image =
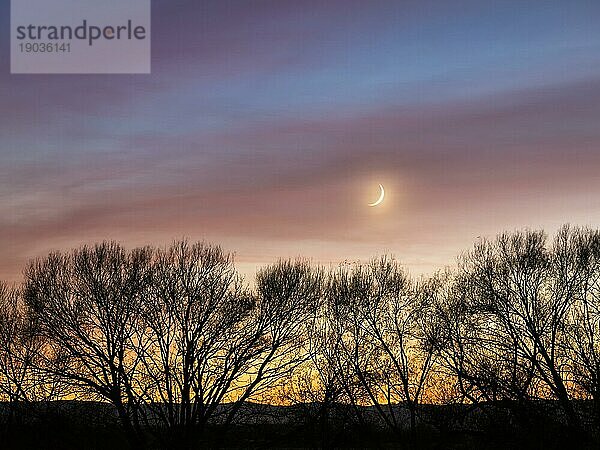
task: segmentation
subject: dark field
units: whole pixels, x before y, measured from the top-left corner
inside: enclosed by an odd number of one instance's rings
[[[369,408],[363,410],[365,423],[361,424],[349,419],[343,406],[339,405],[331,409],[327,421],[322,418],[318,404],[304,404],[288,407],[246,404],[236,424],[225,426],[213,423],[198,431],[193,448],[387,448],[410,449],[558,449],[567,448],[596,449],[600,443],[595,432],[570,430],[553,417],[559,410],[553,402],[544,402],[531,408],[520,424],[510,410],[514,405],[485,405],[481,408],[473,409],[467,406],[453,407],[424,405],[415,435],[407,430],[391,433],[384,428]],[[90,402],[55,402],[51,404],[19,405],[10,412],[9,404],[2,404],[2,430],[0,435],[3,449],[131,449],[126,436],[120,427],[114,410],[109,404]],[[175,436],[166,442],[162,430],[145,426],[145,448],[151,449],[181,448]],[[577,407],[584,416],[589,405],[581,402]]]

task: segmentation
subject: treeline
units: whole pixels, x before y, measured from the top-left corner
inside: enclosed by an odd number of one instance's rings
[[[199,439],[211,424],[234,425],[248,402],[265,402],[277,405],[311,405],[311,417],[325,432],[334,421],[363,426],[375,421],[391,433],[401,437],[425,423],[441,428],[457,427],[464,410],[477,411],[483,416],[504,411],[511,426],[526,428],[540,414],[571,433],[595,436],[600,430],[600,231],[564,226],[551,241],[540,231],[507,232],[490,241],[480,239],[472,250],[460,256],[456,267],[426,278],[412,279],[397,261],[390,257],[327,269],[299,260],[278,262],[260,270],[250,288],[236,272],[232,256],[213,244],[177,242],[167,249],[144,247],[129,251],[115,243],[104,243],[34,260],[25,270],[22,286],[0,288],[0,391],[10,411],[22,411],[24,405],[61,400],[103,401],[111,404],[132,447],[141,448],[150,440],[164,446],[187,446]],[[431,413],[433,404],[438,405],[443,417]]]

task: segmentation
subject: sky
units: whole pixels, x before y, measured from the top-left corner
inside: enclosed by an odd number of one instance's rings
[[[176,239],[207,240],[235,253],[239,270],[250,278],[257,268],[281,258],[302,256],[327,266],[391,253],[414,274],[427,274],[451,264],[480,237],[492,237],[504,230],[543,228],[552,234],[562,223],[600,227],[600,1],[504,0],[304,1],[152,0],[152,73],[148,75],[11,75],[9,64],[9,0],[0,0],[0,279],[18,283],[29,259],[109,238],[130,247],[149,244],[163,246]],[[366,206],[378,198],[380,182],[386,188],[386,200],[376,208]]]

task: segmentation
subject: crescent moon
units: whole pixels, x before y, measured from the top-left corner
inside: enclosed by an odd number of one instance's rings
[[[379,185],[380,191],[380,195],[377,201],[368,204],[368,206],[373,207],[377,206],[377,205],[381,204],[384,199],[385,195],[385,191],[383,186],[380,183]]]

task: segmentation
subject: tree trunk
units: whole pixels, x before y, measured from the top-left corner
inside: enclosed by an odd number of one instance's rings
[[[410,416],[410,435],[409,442],[411,448],[415,448],[417,444],[416,427],[416,404],[411,401],[408,401],[408,405]]]
[[[130,417],[125,408],[122,404],[116,404],[119,420],[123,428],[128,442],[130,446],[133,450],[142,450],[146,447],[141,436],[134,427]]]

